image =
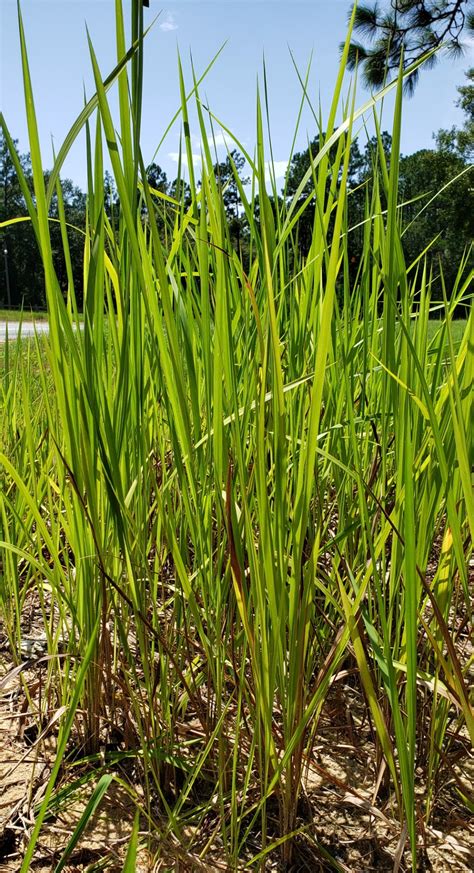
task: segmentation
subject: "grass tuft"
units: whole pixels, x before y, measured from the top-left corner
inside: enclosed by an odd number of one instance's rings
[[[474,319],[456,323],[452,317],[472,278],[462,270],[441,311],[431,303],[432,282],[425,257],[415,271],[405,262],[398,196],[398,155],[405,73],[358,111],[354,82],[347,100],[342,94],[350,29],[325,129],[329,132],[300,187],[312,184],[311,198],[278,199],[266,190],[265,173],[272,146],[266,133],[266,76],[256,103],[256,150],[249,187],[239,191],[249,225],[248,256],[234,249],[208,142],[208,115],[194,70],[191,88],[179,63],[184,149],[190,155],[192,115],[204,146],[201,182],[190,176],[190,201],[168,207],[148,184],[139,142],[144,48],[142,3],[132,2],[132,47],[127,51],[121,0],[116,0],[117,67],[105,80],[89,40],[95,91],[61,148],[46,192],[24,32],[19,12],[25,99],[35,191],[27,203],[44,262],[50,333],[26,345],[19,339],[2,347],[2,452],[0,456],[0,612],[12,659],[20,665],[27,603],[35,596],[48,649],[38,698],[24,688],[39,728],[57,711],[59,731],[55,761],[35,816],[21,870],[27,873],[48,815],[77,792],[89,798],[56,869],[63,869],[113,780],[124,786],[137,813],[123,870],[133,870],[144,833],[156,861],[166,850],[235,870],[263,866],[277,855],[287,866],[306,850],[340,870],[318,835],[319,821],[302,815],[310,773],[318,771],[318,746],[331,735],[331,717],[352,736],[348,747],[372,750],[364,784],[352,784],[325,770],[326,778],[358,803],[396,821],[412,870],[456,760],[474,733],[464,638],[470,618],[469,578],[474,514],[472,498]],[[52,262],[47,208],[66,153],[84,126],[87,134],[88,206],[84,251],[83,325],[80,331],[74,283],[63,300]],[[396,90],[390,169],[380,139],[363,231],[364,247],[357,279],[349,281],[346,181],[354,120],[377,104],[391,88]],[[104,210],[104,151],[109,153],[120,203],[113,224]],[[317,198],[310,252],[304,260],[297,246],[298,216]],[[118,85],[119,119],[114,120],[107,92]],[[59,211],[66,258],[68,227]]]

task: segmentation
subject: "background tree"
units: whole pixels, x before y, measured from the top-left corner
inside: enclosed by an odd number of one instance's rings
[[[66,177],[61,182],[61,188],[68,235],[68,239],[71,261],[73,282],[78,306],[82,307],[83,285],[83,271],[84,237],[86,210],[86,196],[82,190]],[[68,288],[68,279],[60,228],[57,195],[53,194],[49,213],[51,218],[50,227],[51,242],[55,269],[61,290],[66,296]],[[45,184],[48,184],[49,172],[45,172]]]
[[[246,219],[240,212],[241,200],[236,176],[240,179],[240,185],[245,186],[251,180],[247,177],[242,177],[241,174],[246,162],[244,158],[237,149],[233,149],[222,162],[217,162],[214,166],[214,172],[218,186],[222,192],[222,198],[228,221],[231,243],[236,249],[240,249],[243,235],[246,228]]]
[[[464,112],[467,117],[463,127],[458,133],[458,146],[468,161],[474,159],[474,67],[471,67],[466,74],[468,83],[458,88],[460,98],[456,103]]]
[[[1,277],[0,300],[3,305],[20,306],[23,298],[28,306],[37,300],[44,301],[44,290],[43,271],[31,222],[25,221],[3,229],[1,235],[1,259],[0,273]],[[0,221],[4,222],[11,218],[26,216],[27,210],[7,143],[0,130]],[[29,154],[20,155],[19,159],[23,170],[32,190],[31,164]],[[15,141],[15,148],[19,144]]]
[[[179,204],[179,208],[188,209],[192,200],[190,187],[183,179],[177,178],[170,182],[165,171],[157,163],[152,163],[146,168],[147,182],[152,190],[152,199],[155,205],[155,216],[157,225],[163,244],[167,246],[172,237],[172,233],[178,207],[165,198],[162,198],[154,192],[158,192],[171,198]],[[146,215],[146,208],[144,207],[143,215]]]
[[[405,202],[423,196],[403,208],[403,225],[406,229],[403,238],[403,246],[407,263],[411,263],[428,244],[434,241],[429,250],[428,259],[433,268],[434,276],[438,276],[441,265],[448,292],[452,289],[464,250],[474,236],[474,212],[469,192],[469,173],[462,176],[430,201],[434,194],[442,189],[466,167],[459,155],[443,151],[423,149],[409,156],[403,157],[400,163],[400,200]],[[441,298],[441,282],[435,278],[434,297]]]
[[[158,165],[153,162],[146,169],[147,179],[149,186],[163,193],[168,193],[169,186],[166,172]]]
[[[434,136],[437,146],[434,150],[424,149],[403,158],[400,163],[400,200],[406,201],[421,196],[421,200],[404,207],[404,224],[406,228],[403,239],[404,251],[409,262],[432,240],[437,237],[429,252],[429,260],[437,273],[441,264],[448,292],[452,289],[462,255],[474,238],[474,204],[473,189],[474,175],[472,161],[474,154],[474,68],[467,72],[468,84],[458,88],[460,98],[457,105],[463,109],[466,116],[465,124],[460,128],[441,129]],[[474,267],[474,253],[471,248],[468,270]],[[435,284],[435,295],[441,296],[441,284],[438,280]]]
[[[361,3],[356,6],[354,30],[364,38],[364,42],[351,42],[349,64],[353,69],[357,62],[362,62],[363,74],[368,86],[379,87],[398,70],[403,51],[405,68],[419,59],[430,50],[444,45],[452,55],[462,54],[464,50],[461,38],[464,29],[474,32],[474,0],[386,0],[386,2]],[[418,78],[418,70],[406,80],[406,90],[413,91]],[[438,58],[435,53],[426,64],[433,65]]]
[[[44,275],[42,261],[30,220],[4,227],[1,240],[2,250],[7,249],[7,256],[1,258],[0,275],[0,303],[4,305],[34,307],[39,308],[45,305]],[[86,196],[69,178],[61,181],[66,220],[69,224],[68,235],[76,291],[80,291],[82,284],[82,271],[84,240],[81,230],[85,227]],[[0,130],[0,222],[27,215],[27,210],[10,153],[4,136]],[[54,262],[61,289],[66,293],[68,283],[59,223],[53,219],[58,219],[58,207],[56,195],[53,196],[50,209],[51,222],[50,227]],[[19,161],[33,195],[30,154],[19,154]],[[46,185],[49,173],[45,172]]]
[[[239,176],[245,165],[245,158],[239,153],[237,149],[233,149],[223,162],[217,162],[214,166],[214,172],[219,186],[223,193],[222,197],[227,214],[235,217],[239,216],[240,198],[238,186],[236,179],[236,173],[239,177],[242,185],[247,185],[250,179]]]
[[[474,237],[474,206],[472,193],[473,171],[468,169],[473,150],[472,121],[474,97],[474,86],[470,84],[459,89],[461,97],[459,103],[466,111],[467,119],[463,128],[439,132],[436,137],[438,145],[437,149],[423,149],[400,159],[399,184],[399,203],[406,203],[401,212],[404,251],[408,266],[432,243],[428,253],[428,262],[433,268],[435,278],[433,290],[435,300],[443,295],[439,275],[441,266],[448,293],[452,290],[462,256]],[[350,190],[347,202],[349,228],[354,228],[349,235],[349,272],[351,280],[355,279],[363,244],[363,222],[366,198],[370,191],[377,165],[377,139],[373,137],[362,147],[356,140],[351,147],[348,181]],[[305,150],[295,153],[287,171],[285,191],[290,196],[294,195],[320,147],[320,139],[317,135]],[[296,245],[303,256],[308,254],[313,232],[316,204],[315,199],[307,205],[297,224]],[[384,130],[381,137],[386,160],[390,164],[391,136]],[[313,190],[311,179],[303,190],[300,198],[302,203]],[[383,200],[383,185],[379,185],[383,209],[386,205]],[[468,268],[473,266],[474,258],[472,252]],[[471,83],[473,71],[469,71],[468,78]],[[327,188],[332,181],[328,177]]]
[[[189,184],[185,182],[185,180],[181,178],[177,178],[170,183],[168,191],[169,196],[178,202],[183,204],[184,208],[189,208],[192,202],[191,191]]]
[[[104,206],[106,214],[114,225],[118,214],[120,203],[113,176],[106,169],[104,176]]]
[[[454,126],[450,129],[441,129],[434,135],[437,145],[438,150],[458,153],[461,158],[467,162],[472,162],[474,158],[474,67],[468,70],[466,74],[468,81],[466,85],[461,86],[457,89],[460,97],[456,105],[462,109],[467,117],[462,127],[460,128]]]
[[[355,226],[363,220],[366,194],[364,183],[368,184],[372,176],[374,160],[377,150],[377,141],[375,136],[367,141],[362,150],[357,139],[351,145],[348,174],[348,186],[350,190],[348,201],[348,214],[349,227]],[[307,148],[294,154],[286,173],[285,191],[288,196],[294,196],[301,182],[325,139],[317,135],[309,144]],[[298,222],[297,231],[297,245],[303,255],[308,254],[313,232],[316,202],[315,198],[309,203]],[[363,229],[350,234],[350,258],[353,265],[357,265],[363,241]],[[384,150],[388,164],[390,159],[391,137],[385,130],[381,136]],[[311,178],[301,193],[300,199],[302,203],[314,189]],[[332,147],[329,162],[331,166],[337,146]],[[326,196],[332,180],[329,175],[326,184]]]

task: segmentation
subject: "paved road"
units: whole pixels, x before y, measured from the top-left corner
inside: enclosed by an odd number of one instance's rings
[[[21,338],[34,337],[35,331],[39,334],[48,332],[49,326],[47,321],[38,321],[34,322],[28,321],[24,321],[21,323],[18,321],[0,321],[0,342],[4,342],[7,334],[7,323],[8,325],[8,336],[9,340],[13,340],[17,338],[21,326]]]

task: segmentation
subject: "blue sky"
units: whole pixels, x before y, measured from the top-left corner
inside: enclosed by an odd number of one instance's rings
[[[147,23],[161,10],[161,14],[146,42],[145,80],[142,147],[146,163],[153,157],[155,148],[179,104],[177,48],[182,55],[187,81],[191,83],[189,57],[191,50],[196,70],[201,72],[226,39],[227,44],[201,89],[214,113],[226,123],[251,152],[255,141],[255,101],[257,77],[261,79],[263,54],[266,62],[270,105],[273,154],[281,182],[292,140],[301,92],[289,52],[289,45],[300,68],[304,69],[313,51],[310,93],[316,107],[321,97],[323,112],[327,112],[338,67],[339,45],[345,34],[350,0],[219,0],[211,3],[198,0],[150,0],[150,9],[144,10]],[[84,85],[89,96],[93,89],[85,26],[87,22],[104,78],[114,66],[114,0],[21,0],[45,166],[51,166],[51,136],[57,149],[82,106]],[[462,122],[462,115],[454,104],[457,97],[456,86],[464,82],[464,72],[472,62],[472,56],[455,61],[442,57],[436,68],[423,73],[414,97],[405,102],[402,147],[405,154],[432,145],[432,131]],[[21,79],[16,0],[0,0],[0,89],[1,107],[13,136],[19,139],[21,151],[28,148]],[[174,179],[179,139],[179,125],[170,132],[156,159]],[[71,152],[63,173],[85,188],[84,144],[82,138]],[[310,111],[303,113],[298,139],[300,148],[316,133]],[[390,127],[391,100],[385,104],[383,127]],[[196,126],[193,135],[193,149],[199,156],[200,142]],[[366,101],[368,94],[359,85],[357,105]],[[220,155],[226,155],[222,135],[218,135]],[[123,0],[128,13],[129,1]]]

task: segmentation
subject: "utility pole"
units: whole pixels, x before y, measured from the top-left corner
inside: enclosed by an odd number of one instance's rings
[[[7,294],[7,307],[10,308],[11,306],[10,282],[9,277],[8,254],[8,250],[6,240],[4,240],[3,247],[4,258],[5,264],[6,288]]]

